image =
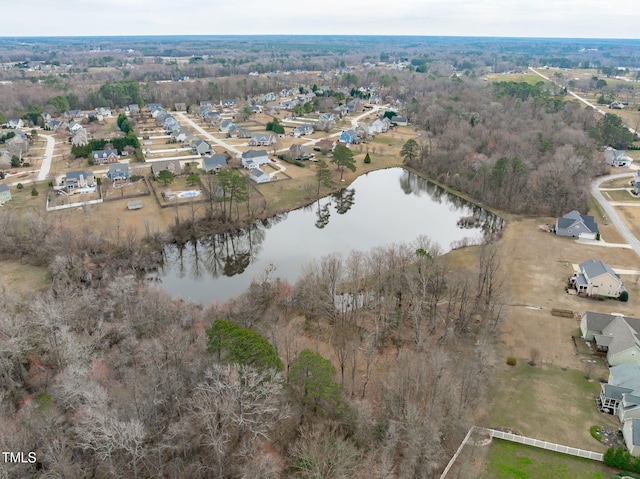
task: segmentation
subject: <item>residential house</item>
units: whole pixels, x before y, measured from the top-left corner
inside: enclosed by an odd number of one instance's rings
[[[368,125],[368,131],[370,135],[375,136],[375,135],[387,132],[389,128],[389,123],[381,120],[380,119],[376,119]]]
[[[335,121],[336,119],[334,114],[332,113],[324,113],[319,116],[319,121]]]
[[[190,131],[184,128],[180,127],[179,128],[173,129],[171,132],[171,138],[177,142],[185,142],[188,137],[189,137],[190,133]]]
[[[260,99],[260,100],[262,103],[266,103],[276,101],[277,97],[275,93],[273,92],[269,92],[267,93],[262,95]]]
[[[627,448],[632,456],[636,457],[640,457],[640,419],[635,418],[629,420],[624,423],[622,430],[624,440]]]
[[[69,193],[73,193],[80,189],[87,188],[95,186],[95,180],[93,172],[80,170],[76,171],[67,172],[64,179],[64,186]]]
[[[2,204],[12,200],[12,198],[9,186],[5,184],[0,184],[0,204]]]
[[[251,179],[257,183],[265,183],[270,181],[270,176],[259,168],[257,167],[251,169],[250,179]]]
[[[251,169],[260,166],[258,165],[266,164],[270,162],[267,151],[265,150],[251,150],[242,153],[241,162],[243,167]]]
[[[610,165],[616,167],[628,167],[633,160],[627,155],[626,151],[617,150],[611,147],[608,147],[605,152],[605,162]]]
[[[226,133],[230,132],[229,131],[234,125],[232,121],[228,119],[224,119],[220,123],[218,128],[220,132]]]
[[[237,125],[232,125],[232,126],[227,133],[229,137],[236,138],[249,138],[251,137],[251,133],[247,128],[241,127]]]
[[[203,159],[203,168],[207,173],[212,172],[218,172],[227,165],[227,154],[217,154]]]
[[[209,143],[203,140],[199,139],[194,144],[192,148],[192,152],[201,155],[210,154],[212,151],[211,147]]]
[[[46,125],[50,120],[51,122],[52,118],[50,114],[46,112],[44,112],[39,115],[42,117],[44,125]]]
[[[111,164],[107,173],[107,177],[114,183],[121,183],[128,182],[130,178],[129,168],[128,164]]]
[[[583,338],[591,343],[595,352],[605,356],[609,365],[614,366],[633,363],[640,364],[640,319],[632,318],[616,314],[608,314],[587,312],[581,317],[580,328]]]
[[[248,110],[253,114],[258,114],[263,112],[262,107],[259,105],[250,105],[249,107],[248,105]]]
[[[275,143],[276,139],[275,135],[268,133],[260,133],[256,134],[252,134],[250,139],[247,145],[254,146],[269,146]]]
[[[614,101],[609,104],[609,108],[612,109],[619,109],[621,110],[627,107],[627,104],[623,103],[625,102],[618,101]]]
[[[17,135],[5,141],[6,148],[10,156],[16,156],[22,160],[23,155],[27,153],[29,149],[29,141],[21,136]]]
[[[0,168],[4,168],[4,169],[12,167],[11,166],[11,156],[8,151],[5,148],[4,150],[0,150]]]
[[[186,103],[182,102],[178,102],[180,103],[175,103],[174,107],[175,109],[175,111],[180,111],[178,112],[186,111],[187,109]]]
[[[282,97],[287,97],[291,94],[289,90],[285,88],[284,88],[279,92],[279,96]]]
[[[221,100],[221,106],[226,109],[230,109],[235,107],[236,103],[235,100],[231,99],[223,99],[225,100]]]
[[[328,132],[336,127],[335,121],[333,120],[327,120],[319,119],[313,126],[315,131],[323,131]]]
[[[339,141],[343,142],[346,144],[354,144],[359,142],[359,138],[355,131],[356,130],[350,129],[342,132],[340,136]]]
[[[80,130],[76,131],[71,140],[72,145],[77,146],[84,146],[88,145],[90,140],[91,140],[91,136],[85,128],[81,128]]]
[[[298,125],[292,132],[291,135],[295,137],[299,137],[303,136],[310,135],[314,132],[314,128],[313,125],[309,124]]]
[[[605,383],[601,383],[601,391],[597,400],[597,404],[600,410],[607,413],[618,416],[621,422],[632,417],[640,417],[640,407],[635,402],[635,397],[640,396],[640,364],[632,363],[625,363],[610,368],[608,381]],[[625,395],[627,398],[625,402]]]
[[[46,130],[55,131],[62,127],[64,125],[62,121],[56,120],[50,120],[46,122],[45,127]]]
[[[558,236],[569,236],[584,239],[597,239],[599,232],[593,216],[585,215],[580,214],[578,211],[574,210],[556,220],[555,231]]]
[[[408,120],[406,117],[400,116],[393,116],[391,119],[392,124],[394,124],[400,126],[407,126],[408,124]]]
[[[126,107],[126,111],[128,111],[130,115],[138,115],[140,112],[140,108],[138,104],[131,104]]]
[[[382,104],[382,98],[377,94],[371,93],[369,99],[369,104],[374,105],[378,105]]]
[[[100,120],[101,115],[104,118],[110,118],[112,115],[111,108],[107,107],[99,107],[95,109],[96,115]]]
[[[635,176],[633,182],[633,191],[636,195],[640,195],[640,170],[636,170]]]
[[[95,163],[95,164],[99,164],[116,163],[119,161],[119,157],[117,149],[107,149],[105,150],[98,150],[92,151],[92,157]]]
[[[572,284],[578,293],[583,293],[589,296],[597,296],[595,295],[618,298],[625,289],[619,275],[611,268],[603,262],[591,259],[579,264],[579,270],[575,273],[571,279]]]
[[[296,103],[290,100],[280,101],[279,108],[282,109],[287,110],[291,110],[297,106]]]
[[[296,160],[307,160],[309,159],[314,155],[310,148],[304,145],[293,144],[290,148],[289,152],[291,159]]]
[[[83,111],[79,110],[70,110],[65,112],[64,111],[63,115],[65,119],[70,120],[84,117]]]
[[[162,108],[162,104],[160,103],[149,103],[145,104],[145,110],[149,112],[151,112],[154,110],[161,110]]]
[[[24,123],[22,119],[18,118],[11,118],[7,120],[6,126],[11,129],[22,128],[24,127]]]
[[[167,170],[176,176],[180,175],[182,172],[182,168],[181,164],[179,160],[168,160],[164,161],[154,162],[151,167],[152,173],[156,176],[160,171]]]
[[[83,127],[80,123],[77,122],[72,120],[69,124],[68,127],[71,134],[74,134],[75,133]]]
[[[314,145],[314,150],[323,152],[324,153],[331,151],[332,151],[335,145],[334,141],[333,141],[329,139],[324,139],[317,141]]]

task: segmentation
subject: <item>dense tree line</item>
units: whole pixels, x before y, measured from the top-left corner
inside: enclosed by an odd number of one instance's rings
[[[462,438],[480,401],[491,362],[491,336],[500,316],[502,274],[495,245],[486,245],[477,251],[477,261],[464,271],[452,271],[438,249],[425,238],[409,244],[319,259],[306,267],[299,283],[291,286],[268,273],[256,279],[247,292],[225,304],[205,307],[175,300],[135,276],[142,246],[125,234],[108,239],[51,225],[42,217],[19,219],[0,211],[0,221],[8,237],[0,242],[0,253],[14,257],[22,252],[25,260],[47,265],[53,280],[51,289],[21,299],[3,290],[0,317],[0,440],[8,451],[35,451],[36,464],[1,464],[7,477],[142,478],[320,477],[335,478],[434,477]]]
[[[599,150],[600,142],[594,141],[593,129],[599,126],[594,112],[575,103],[563,100],[563,92],[542,84],[531,85],[502,82],[490,88],[474,80],[456,80],[442,79],[421,84],[416,82],[416,95],[409,101],[409,110],[414,124],[424,129],[419,136],[420,152],[407,163],[437,179],[483,202],[512,212],[555,215],[572,209],[585,210],[590,180],[595,176],[608,171]]]

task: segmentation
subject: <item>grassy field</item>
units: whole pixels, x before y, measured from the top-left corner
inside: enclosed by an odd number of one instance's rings
[[[616,471],[605,466],[599,462],[552,452],[536,448],[494,439],[491,443],[485,456],[486,466],[485,473],[479,476],[483,479],[577,479],[608,479],[615,475]]]
[[[603,195],[608,199],[615,202],[618,201],[631,202],[640,201],[638,197],[633,195],[626,190],[615,190],[613,191],[602,191]]]
[[[589,427],[593,425],[603,425],[616,428],[620,426],[613,416],[598,413],[594,400],[600,390],[599,377],[606,377],[607,371],[603,364],[584,363],[585,369],[570,369],[558,365],[548,364],[533,367],[522,361],[518,365],[511,367],[504,364],[498,367],[496,382],[499,386],[490,393],[491,410],[488,422],[489,427],[507,427],[534,438],[599,452],[603,452],[607,449],[590,435]],[[592,370],[590,379],[585,379],[587,364]],[[573,347],[570,340],[563,347]]]

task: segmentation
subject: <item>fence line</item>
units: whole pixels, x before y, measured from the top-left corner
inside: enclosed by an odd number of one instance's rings
[[[510,441],[557,452],[598,461],[603,462],[603,454],[581,449],[540,440],[491,429],[486,429],[492,437]]]
[[[469,430],[456,452],[447,465],[439,479],[444,479],[455,463],[461,452],[475,430],[489,434],[491,438],[496,438],[505,440],[543,449],[593,460],[603,462],[603,454],[562,445],[501,431],[487,428],[472,426]]]
[[[98,199],[68,204],[57,206],[49,207],[49,200],[47,197],[46,207],[46,211],[54,211],[72,208],[81,207],[87,205],[95,204],[99,204],[103,202],[102,198]]]

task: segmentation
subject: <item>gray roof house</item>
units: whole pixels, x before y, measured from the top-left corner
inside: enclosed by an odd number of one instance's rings
[[[259,133],[257,134],[252,134],[250,139],[248,143],[251,146],[267,146],[271,145],[277,141],[274,135],[270,133]]]
[[[610,366],[617,366],[623,364],[640,364],[640,319],[626,317],[621,315],[615,315],[590,312],[586,312],[581,319],[580,328],[584,339],[592,344],[595,351],[605,355]]]
[[[306,160],[312,157],[313,153],[310,148],[304,145],[292,144],[289,150],[290,155],[293,160]]]
[[[9,186],[5,184],[0,184],[0,204],[7,202],[12,200],[12,198]]]
[[[257,183],[265,183],[270,181],[270,176],[259,168],[255,167],[257,168],[252,168],[251,171],[250,178]]]
[[[196,141],[195,142],[192,149],[193,152],[202,155],[207,154],[212,152],[211,147],[209,143],[203,140],[200,139]]]
[[[634,418],[624,422],[623,429],[622,427],[623,437],[627,448],[632,456],[636,457],[640,456],[640,419]]]
[[[220,171],[223,167],[227,165],[227,156],[224,154],[217,154],[212,156],[204,158],[203,161],[203,168],[207,173],[212,171],[216,172]]]
[[[129,180],[130,176],[129,168],[128,164],[111,164],[107,173],[107,177],[114,183],[121,182],[125,182]]]
[[[152,172],[155,176],[161,171],[166,170],[170,171],[173,175],[180,175],[182,172],[182,168],[181,164],[179,160],[168,160],[164,161],[154,162],[151,166]]]
[[[266,150],[252,150],[242,153],[242,159],[241,157],[242,166],[246,168],[254,168],[262,164],[266,164],[270,161]]]
[[[628,167],[633,160],[629,157],[625,151],[617,150],[611,147],[608,147],[605,152],[605,162],[610,165],[616,167]]]
[[[578,211],[574,210],[557,219],[555,229],[558,236],[567,236],[576,237],[584,239],[596,239],[598,234],[598,227],[593,216],[585,215],[580,214]]]
[[[295,137],[298,137],[313,134],[314,130],[313,125],[309,124],[303,124],[298,126],[292,131],[291,135]]]
[[[589,296],[595,296],[597,295],[617,298],[625,289],[619,275],[611,268],[603,262],[591,259],[579,264],[578,270],[571,279],[572,284],[578,293],[584,293]]]
[[[78,171],[73,171],[65,173],[64,187],[70,192],[77,190],[81,188],[85,188],[95,186],[95,180],[93,172],[80,170]]]

